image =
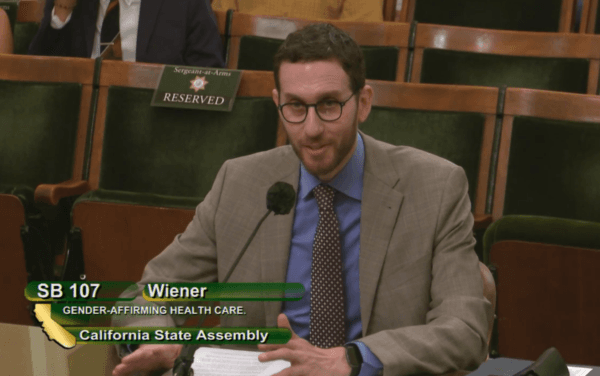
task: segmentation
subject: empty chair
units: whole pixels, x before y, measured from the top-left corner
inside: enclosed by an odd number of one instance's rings
[[[3,273],[1,288],[8,297],[7,305],[14,308],[3,310],[1,321],[25,324],[31,323],[27,313],[23,290],[28,280],[50,280],[54,278],[52,268],[55,255],[63,251],[64,239],[68,225],[69,202],[63,200],[53,207],[47,206],[34,201],[34,191],[41,183],[58,183],[81,178],[89,113],[91,102],[94,61],[87,59],[43,58],[13,55],[0,55],[0,222],[0,263],[7,269]]]
[[[260,70],[273,71],[273,56],[288,34],[307,25],[325,21],[277,17],[260,16],[234,12],[232,22],[231,39],[228,68],[235,69]],[[363,50],[367,72],[367,78],[374,79],[396,81],[404,81],[408,47],[409,25],[391,22],[374,23],[364,22],[336,21],[326,21],[348,33],[360,45]]]
[[[600,303],[600,280],[596,272],[600,267],[600,223],[536,216],[510,215],[501,218],[488,228],[485,235],[485,251],[496,271],[497,307],[497,339],[499,355],[505,357],[535,360],[543,351],[552,346],[557,348],[568,364],[600,365],[598,355],[600,348]]]
[[[535,90],[509,88],[506,92],[503,112],[504,116],[500,146],[497,177],[494,190],[493,217],[497,219],[504,215],[521,214],[544,216],[600,222],[600,147],[600,96],[584,95]]]
[[[540,33],[477,29],[461,27],[418,24],[416,33],[414,59],[412,66],[411,82],[470,85],[522,87],[526,88],[591,94],[596,93],[598,85],[598,72],[600,68],[600,37],[596,36],[560,33]]]
[[[488,0],[484,1],[474,0],[405,0],[407,9],[406,21],[410,22],[415,20],[421,23],[461,26],[491,29],[531,31],[558,32],[569,32],[572,18],[574,0]]]
[[[88,280],[134,280],[139,278],[146,263],[168,245],[189,223],[196,207],[210,189],[217,172],[225,160],[272,148],[278,143],[278,112],[272,100],[273,74],[264,72],[243,72],[242,80],[232,112],[175,109],[149,106],[162,69],[161,65],[103,61],[101,70],[99,104],[95,124],[88,186],[91,190],[76,200],[72,213],[73,232],[71,240],[71,252],[66,262],[65,279],[79,278],[85,263],[85,273]],[[56,191],[59,187],[48,187],[48,191]],[[279,139],[280,145],[286,141]]]
[[[447,159],[464,168],[469,184],[469,191],[477,228],[484,228],[491,220],[488,201],[488,181],[490,177],[492,152],[495,132],[498,89],[482,87],[393,83],[370,81],[375,93],[372,110],[366,122],[360,125],[361,130],[378,139],[392,144],[416,147]]]

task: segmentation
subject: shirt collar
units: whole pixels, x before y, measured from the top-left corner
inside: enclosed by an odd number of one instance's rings
[[[361,202],[363,183],[364,161],[364,144],[361,135],[357,133],[357,146],[351,158],[343,168],[328,185],[350,197],[355,199]],[[299,197],[303,199],[321,182],[317,177],[308,172],[302,162],[300,165],[299,190]]]
[[[120,5],[124,3],[124,5],[128,6],[128,7],[132,5],[134,3],[139,3],[142,1],[140,0],[118,0],[120,1]],[[110,0],[109,1],[110,3]]]

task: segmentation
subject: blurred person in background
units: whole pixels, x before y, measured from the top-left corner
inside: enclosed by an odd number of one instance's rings
[[[224,10],[233,9],[240,12],[260,15],[289,17],[309,19],[322,19],[352,21],[379,22],[383,21],[383,0],[364,1],[362,0],[312,0],[284,2],[276,0],[212,0],[212,6],[214,10]]]
[[[102,54],[105,48],[115,42],[115,46],[120,44],[123,61],[130,61],[209,67],[224,67],[222,45],[214,15],[207,2],[203,0],[180,0],[176,1],[152,0],[48,0],[43,7],[44,12],[39,31],[29,47],[29,54],[37,55],[97,58]]]

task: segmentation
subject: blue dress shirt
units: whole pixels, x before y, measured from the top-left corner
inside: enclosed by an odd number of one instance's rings
[[[340,227],[340,233],[345,301],[345,317],[346,339],[357,344],[364,360],[359,376],[378,375],[383,369],[383,365],[364,343],[355,340],[362,336],[362,326],[360,308],[359,273],[360,231],[360,222],[364,164],[364,143],[359,133],[357,146],[350,160],[328,185],[337,190],[334,200],[334,207]],[[317,227],[319,215],[318,206],[312,190],[321,183],[319,179],[308,172],[301,163],[299,180],[298,195],[296,204],[286,282],[291,283],[303,283],[306,292],[300,301],[288,301],[283,303],[283,312],[288,318],[295,333],[302,338],[309,339],[310,329],[310,306],[312,251],[313,242]]]

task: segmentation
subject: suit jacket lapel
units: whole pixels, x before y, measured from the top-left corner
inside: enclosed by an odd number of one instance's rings
[[[375,140],[361,132],[365,145],[365,165],[361,214],[360,256],[359,260],[361,317],[364,336],[368,327],[379,278],[392,233],[395,227],[403,197],[402,193],[394,189],[399,179],[387,154],[377,145]],[[295,207],[289,215],[269,216],[254,241],[261,245],[261,263],[260,282],[285,282],[288,263]],[[278,181],[289,182],[297,191],[299,176],[299,160],[290,147],[288,156],[282,159],[267,183],[261,189],[266,193],[271,185]],[[266,326],[276,326],[277,315],[281,312],[282,301],[265,302]],[[248,234],[241,237],[247,238]]]
[[[138,31],[136,45],[136,60],[145,52],[148,46],[152,32],[156,23],[163,1],[164,0],[143,0],[140,4],[140,13]]]
[[[365,164],[361,213],[360,249],[359,266],[359,279],[361,315],[363,335],[366,335],[378,282],[383,264],[389,245],[391,236],[395,227],[403,197],[402,193],[394,189],[399,178],[386,152],[379,147],[374,139],[361,132],[365,146]]]
[[[260,239],[256,239],[260,245],[261,251],[261,271],[260,282],[285,282],[288,264],[292,229],[295,210],[295,204],[291,212],[286,215],[276,215],[271,214],[265,221],[260,233]],[[272,184],[279,181],[286,182],[293,186],[297,195],[299,178],[299,160],[289,146],[289,152],[287,156],[281,160],[278,166],[272,170],[274,174],[269,180],[261,189],[266,193]],[[276,326],[276,320],[278,315],[281,311],[282,305],[282,301],[265,301],[266,326]]]

